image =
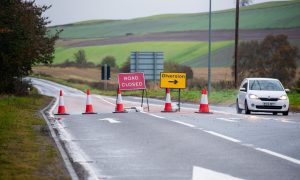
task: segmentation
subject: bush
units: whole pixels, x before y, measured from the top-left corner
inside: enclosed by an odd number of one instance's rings
[[[117,67],[116,61],[115,57],[111,56],[106,56],[106,57],[102,59],[101,64],[102,65],[106,64],[113,68]]]
[[[241,82],[244,78],[249,77],[266,77],[279,79],[284,85],[291,85],[295,77],[297,65],[296,64],[296,60],[299,56],[298,55],[298,49],[294,46],[290,45],[288,41],[288,37],[285,35],[279,35],[275,36],[269,35],[261,42],[256,41],[244,42],[240,43],[238,53],[238,62],[237,67],[238,71],[237,74],[238,78],[238,82]],[[232,67],[233,76],[234,74],[234,64]]]
[[[185,65],[181,65],[175,62],[171,61],[166,61],[168,62],[164,62],[164,72],[182,72],[186,73],[187,79],[192,79],[193,77],[193,72],[191,68],[191,67]]]

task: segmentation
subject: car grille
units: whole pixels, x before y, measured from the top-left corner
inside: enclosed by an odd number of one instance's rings
[[[256,106],[257,109],[282,109],[282,106]]]
[[[278,98],[260,98],[261,101],[278,101]]]

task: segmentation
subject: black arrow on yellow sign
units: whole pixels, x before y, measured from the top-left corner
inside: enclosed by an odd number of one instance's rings
[[[175,79],[174,81],[169,81],[167,82],[177,84],[179,82]]]

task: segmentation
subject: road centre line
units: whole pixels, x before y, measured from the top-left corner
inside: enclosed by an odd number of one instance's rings
[[[152,113],[146,113],[146,114],[149,114],[150,116],[156,117],[161,119],[167,119],[164,117],[153,114]],[[145,112],[144,112],[145,113]]]
[[[231,122],[235,123],[239,121],[235,120],[234,120],[230,118],[215,118],[218,120],[226,121],[227,122]]]
[[[190,127],[195,128],[195,126],[194,125],[182,122],[181,121],[171,120],[173,122],[184,125]]]
[[[203,131],[218,137],[220,137],[227,140],[237,143],[240,143],[241,141],[227,136],[211,131],[203,130]]]
[[[296,164],[300,165],[300,160],[296,159],[293,158],[288,156],[277,153],[266,149],[260,148],[255,148],[256,150],[266,153],[270,155],[275,156],[280,158],[291,162]]]
[[[112,105],[116,105],[115,104],[110,102],[106,100],[102,97],[98,95],[95,96],[95,97],[102,100],[107,103]]]

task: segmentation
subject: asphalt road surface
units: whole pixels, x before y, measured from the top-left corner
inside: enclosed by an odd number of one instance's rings
[[[248,115],[236,114],[233,107],[210,106],[211,114],[205,114],[193,113],[198,110],[199,105],[193,104],[182,104],[181,112],[167,113],[162,113],[165,101],[149,99],[150,109],[149,113],[145,105],[142,113],[130,108],[129,113],[114,113],[116,98],[92,94],[93,109],[99,114],[89,115],[82,115],[85,109],[86,96],[84,92],[44,80],[32,79],[33,84],[44,95],[58,97],[60,88],[64,91],[65,108],[70,115],[64,116],[55,116],[54,128],[56,128],[61,140],[63,141],[72,161],[84,169],[82,179],[143,180],[178,180],[229,179],[266,179],[279,180],[300,179],[300,114],[291,112],[288,116],[265,114],[261,113]],[[141,99],[137,97],[122,97],[125,108],[140,107]],[[50,111],[57,112],[57,102]]]

